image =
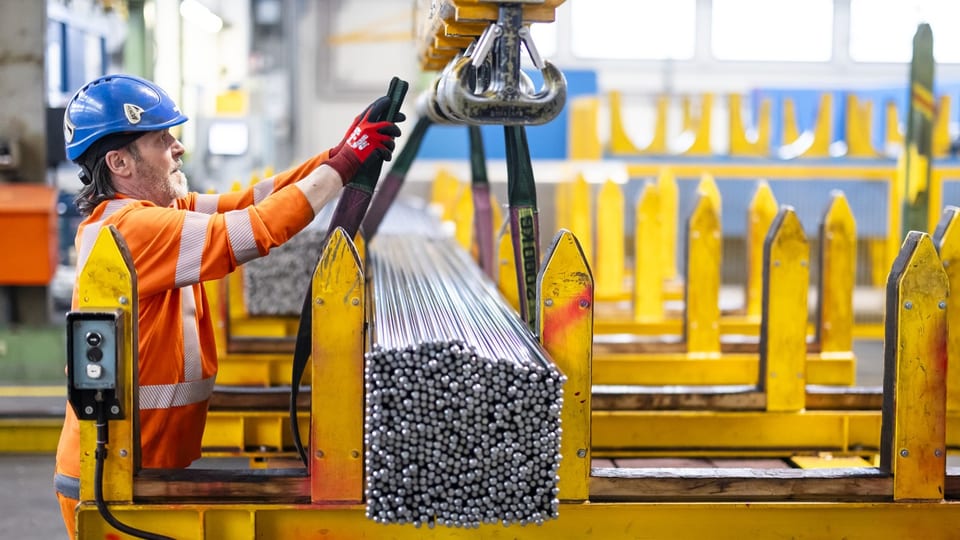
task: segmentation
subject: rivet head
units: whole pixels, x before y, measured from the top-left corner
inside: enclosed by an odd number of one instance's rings
[[[324,302],[323,299],[318,297],[318,298],[315,299],[315,304],[318,305],[323,305]]]
[[[940,301],[938,304],[939,309],[946,309],[947,304],[946,303],[945,301]]]
[[[351,454],[351,457],[355,459],[359,457],[360,456],[359,451],[355,450],[352,450],[350,454]]]
[[[943,453],[942,449],[937,448],[934,452],[934,455],[939,458],[940,457],[942,457]]]
[[[360,301],[358,297],[357,299],[356,297],[351,300],[352,305],[356,306],[359,305]]]
[[[121,305],[125,305],[128,304],[129,299],[125,296],[120,296],[118,300]]]
[[[909,310],[912,309],[913,305],[911,301],[906,301],[904,304],[904,308]]]
[[[577,454],[578,457],[583,458],[586,456],[586,449],[580,448],[582,449],[578,449]]]
[[[319,458],[323,458],[324,456],[324,454],[322,450],[317,450],[315,453],[315,457]]]
[[[546,299],[544,302],[545,306],[549,307],[553,305],[553,300],[551,299]]]
[[[901,449],[899,453],[900,453],[900,456],[905,458],[908,457],[909,457],[909,451],[906,449]]]
[[[119,452],[119,456],[122,457],[127,457],[128,453],[129,452],[125,449],[121,449]]]
[[[590,306],[590,302],[589,301],[585,299],[581,299],[579,302],[579,306],[584,309],[589,307]]]

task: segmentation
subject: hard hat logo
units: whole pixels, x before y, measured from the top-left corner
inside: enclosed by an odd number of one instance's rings
[[[63,131],[64,137],[66,143],[71,143],[74,137],[75,131],[75,127],[72,122],[70,122],[69,118],[65,116],[64,119]]]
[[[138,106],[133,104],[125,103],[123,106],[124,113],[127,119],[130,124],[136,124],[140,123],[144,109]]]

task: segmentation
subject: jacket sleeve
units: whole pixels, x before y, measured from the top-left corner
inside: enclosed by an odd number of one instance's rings
[[[126,240],[136,267],[140,296],[147,296],[163,291],[224,277],[239,265],[268,253],[270,249],[285,242],[311,222],[314,214],[307,199],[297,187],[289,186],[278,190],[258,204],[222,213],[208,214],[182,209],[141,206],[118,212],[117,227]]]
[[[303,178],[329,159],[329,149],[307,160],[295,167],[271,177],[260,181],[248,188],[238,191],[219,194],[205,194],[191,193],[185,198],[177,202],[177,207],[206,214],[222,213],[243,208],[260,203],[272,194],[289,185]]]

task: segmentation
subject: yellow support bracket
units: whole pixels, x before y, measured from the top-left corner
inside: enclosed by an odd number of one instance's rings
[[[659,169],[657,176],[657,189],[659,196],[661,241],[662,251],[661,259],[663,279],[670,282],[677,278],[677,267],[676,262],[677,254],[679,190],[675,176],[671,168],[664,167]]]
[[[572,183],[569,189],[570,230],[578,239],[589,265],[594,265],[593,202],[592,189],[585,176],[580,172]]]
[[[822,354],[839,353],[850,354],[853,349],[854,295],[856,276],[857,235],[855,219],[845,196],[842,191],[836,190],[831,193],[831,200],[822,220],[820,238],[819,277],[817,337]]]
[[[875,158],[880,156],[874,148],[871,141],[872,129],[872,101],[867,101],[862,104],[854,93],[848,93],[846,99],[846,130],[845,137],[847,148],[846,158]]]
[[[628,156],[641,154],[642,150],[633,144],[624,124],[621,91],[613,90],[608,93],[608,101],[610,120],[609,151],[612,156]]]
[[[719,327],[720,315],[719,301],[722,243],[720,217],[712,198],[700,191],[697,203],[688,221],[687,242],[685,292],[684,338],[687,346],[687,353],[712,357],[720,357],[720,331]]]
[[[110,480],[103,483],[103,498],[107,501],[133,501],[133,475],[139,467],[140,448],[137,419],[138,350],[137,333],[138,299],[136,273],[131,255],[124,240],[113,225],[101,229],[85,264],[77,276],[78,310],[119,310],[122,314],[122,351],[118,351],[117,369],[121,378],[117,397],[124,415],[124,420],[111,422],[107,444],[107,455],[103,464],[103,477]],[[80,462],[81,466],[80,501],[94,501],[97,431],[94,421],[80,420]]]
[[[885,126],[884,135],[885,146],[884,150],[888,153],[901,152],[904,144],[904,135],[900,125],[896,102],[890,99],[885,106]]]
[[[946,370],[947,366],[946,333],[948,278],[931,239],[925,232],[910,231],[891,270],[887,285],[886,334],[884,349],[884,376],[882,424],[881,470],[893,474],[893,500],[942,500],[944,495],[946,452]]]
[[[562,457],[559,470],[559,499],[563,501],[582,501],[589,498],[588,481],[591,469],[591,398],[592,380],[591,371],[593,311],[593,279],[577,239],[569,231],[561,230],[545,255],[538,285],[539,312],[537,317],[541,343],[566,378],[561,416],[563,430],[560,453]]]
[[[763,303],[764,307],[760,333],[760,387],[766,394],[766,411],[801,411],[805,404],[807,348],[806,343],[807,317],[807,299],[809,287],[809,245],[801,223],[792,207],[783,206],[774,221],[764,247],[765,278]]]
[[[596,283],[596,296],[601,299],[618,299],[628,294],[624,286],[625,254],[625,237],[624,230],[625,216],[624,209],[625,201],[621,186],[609,178],[601,187],[598,195],[597,208],[596,261],[595,265]]]
[[[770,99],[764,99],[760,102],[758,115],[755,121],[756,128],[752,130],[744,126],[743,113],[743,97],[739,94],[729,94],[728,99],[730,157],[763,157],[768,155],[770,147],[771,109]],[[753,137],[747,134],[752,131]]]
[[[713,104],[713,93],[704,93],[701,97],[700,108],[700,112],[695,131],[693,131],[693,139],[687,148],[683,149],[680,153],[686,156],[707,156],[711,155],[711,139]]]
[[[569,156],[570,160],[601,160],[603,156],[603,149],[598,132],[599,116],[599,99],[592,96],[585,96],[570,99],[570,118],[568,130]]]
[[[948,326],[947,339],[947,411],[953,413],[960,411],[960,321],[960,272],[960,208],[953,206],[947,206],[942,214],[933,236],[933,241],[937,248],[944,269],[948,278],[950,295],[947,299],[947,318],[950,322]]]
[[[642,191],[635,209],[636,221],[634,257],[633,318],[635,322],[658,321],[664,319],[663,292],[663,252],[661,228],[661,214],[659,190],[657,183],[646,182]]]
[[[327,242],[313,277],[312,288],[312,350],[310,455],[311,501],[316,502],[360,503],[363,499],[364,478],[363,474],[364,380],[363,376],[365,283],[359,255],[341,227],[337,228]]]
[[[778,204],[769,183],[765,180],[759,180],[750,205],[747,225],[746,262],[747,260],[745,297],[746,309],[746,316],[750,319],[759,322],[762,311],[762,294],[764,266],[763,261],[763,247],[768,232],[778,211]]]

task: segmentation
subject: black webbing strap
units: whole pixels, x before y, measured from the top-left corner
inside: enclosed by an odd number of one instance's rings
[[[322,244],[318,256],[317,265],[330,234],[341,226],[350,238],[354,237],[364,217],[381,171],[382,161],[371,157],[361,168],[354,180],[344,187],[328,228],[328,233]],[[308,284],[301,311],[293,358],[289,409],[290,413],[290,423],[294,444],[304,465],[309,463],[307,453],[301,439],[297,416],[299,385],[312,351],[312,280]],[[395,76],[391,81],[387,95],[391,100],[391,105],[381,118],[375,118],[374,121],[392,121],[402,105],[409,84]]]

